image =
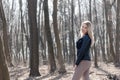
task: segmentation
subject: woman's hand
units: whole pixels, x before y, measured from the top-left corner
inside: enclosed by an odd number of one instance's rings
[[[75,70],[77,66],[76,64],[72,67],[75,67],[73,69]]]

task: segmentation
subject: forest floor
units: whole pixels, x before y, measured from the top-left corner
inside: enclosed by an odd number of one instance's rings
[[[22,66],[16,67],[9,67],[10,79],[11,80],[71,80],[72,77],[74,72],[73,66],[71,65],[66,64],[66,66],[67,72],[64,74],[59,74],[56,72],[53,74],[52,75],[48,74],[48,66],[46,65],[44,65],[39,68],[41,76],[40,77],[36,77],[32,78],[34,77],[29,77],[29,68],[27,67]],[[120,80],[120,66],[119,68],[114,67],[113,63],[110,63],[106,64],[102,62],[97,63],[99,64],[99,68],[95,68],[93,65],[93,62],[91,67],[90,70],[90,80]],[[108,79],[109,76],[109,78],[112,77],[116,77],[113,75],[116,75],[119,79]],[[112,74],[112,75],[108,75],[108,74]]]

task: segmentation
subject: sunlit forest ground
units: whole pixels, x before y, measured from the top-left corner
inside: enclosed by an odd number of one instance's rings
[[[66,64],[66,66],[67,72],[64,74],[58,74],[57,70],[56,72],[52,74],[48,74],[48,66],[46,65],[44,65],[40,67],[39,68],[41,75],[40,77],[29,77],[29,67],[26,67],[22,65],[19,65],[19,67],[9,67],[10,76],[10,80],[71,80],[72,77],[74,72],[74,69],[72,65]],[[90,70],[90,80],[120,80],[120,68],[118,68],[114,67],[113,63],[108,63],[108,64],[101,62],[99,62],[99,68],[95,68],[93,65],[93,62]],[[115,74],[119,79],[112,79],[112,76],[113,78]]]

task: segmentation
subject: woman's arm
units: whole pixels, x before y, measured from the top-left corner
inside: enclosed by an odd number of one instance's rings
[[[90,45],[90,39],[86,34],[83,38],[83,42],[80,49],[78,49],[77,54],[78,54],[77,59],[75,64],[78,65],[79,65],[80,62],[86,51],[86,50]]]

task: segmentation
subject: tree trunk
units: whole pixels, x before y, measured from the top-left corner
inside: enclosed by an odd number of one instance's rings
[[[101,33],[104,33],[102,34],[103,38],[102,38],[103,42],[101,46],[102,46],[102,51],[103,51],[103,54],[102,54],[103,60],[104,62],[107,61],[105,51],[106,50],[106,43],[105,43],[106,36],[105,35],[107,34],[105,33],[106,31],[105,29],[107,28],[105,27],[105,21],[104,20],[102,21],[102,25],[104,25],[104,27],[103,26],[101,27],[102,28],[102,32]],[[102,15],[103,15],[103,19],[105,19],[105,14],[104,14],[104,7],[102,8],[103,9]],[[103,5],[104,6],[104,5]]]
[[[40,76],[39,69],[39,49],[38,51],[39,47],[38,44],[39,46],[38,35],[37,21],[36,17],[37,7],[37,0],[28,0],[28,14],[29,20],[30,34],[30,76]]]
[[[22,13],[23,15],[22,4],[22,0],[19,0],[20,10],[20,15],[21,19],[20,17],[21,21],[21,41],[22,49],[23,61],[25,64],[25,60],[24,47],[24,34],[23,36],[24,33],[22,32],[25,32],[24,23]]]
[[[120,40],[119,42],[120,38],[120,32],[119,34],[120,28],[120,0],[117,0],[117,8],[116,19],[117,17],[116,22],[116,55],[115,62],[115,66],[120,66],[120,48],[119,50],[120,46]]]
[[[47,50],[46,47],[46,42],[45,31],[43,25],[44,27],[44,12],[42,11],[41,17],[42,15],[41,26],[42,26],[41,29],[42,33],[41,31],[41,35],[44,35],[42,36],[43,40],[43,44],[41,43],[43,47],[41,48],[43,48],[42,52],[43,64],[44,65],[46,65],[48,63],[46,51]]]
[[[53,42],[50,30],[49,19],[48,5],[48,0],[44,0],[44,5],[43,3],[44,7],[44,18],[45,22],[45,26],[44,30],[45,28],[45,33],[47,41],[48,47],[48,55],[50,66],[50,73],[54,72],[56,70],[56,66],[55,61],[53,47]]]
[[[9,75],[8,69],[7,66],[5,59],[5,57],[3,49],[3,44],[1,43],[3,43],[0,35],[0,80],[10,80]]]
[[[72,39],[73,39],[73,35],[72,35],[72,26],[73,26],[72,19],[73,18],[73,7],[75,7],[73,6],[72,2],[70,2],[70,0],[68,0],[68,3],[71,4],[71,8],[69,8],[69,6],[68,6],[68,11],[69,13],[68,14],[69,14],[69,22],[68,22],[69,23],[69,60],[68,60],[70,64],[72,63],[72,64],[76,62],[74,61],[74,54],[75,52],[73,52],[73,40]],[[71,0],[72,1],[72,0]]]
[[[72,50],[72,54],[70,55],[74,58],[72,59],[73,61],[73,65],[75,62],[75,46],[74,33],[74,27],[73,29],[74,25],[74,11],[75,7],[74,4],[74,0],[71,0],[72,4],[71,2],[71,14],[72,12],[71,17],[71,30],[72,28],[71,32],[72,30],[71,34],[72,33],[71,37],[72,41],[72,49],[71,47]]]
[[[78,25],[80,26],[82,21],[81,18],[81,9],[80,0],[78,0],[79,12],[79,24]]]
[[[114,61],[115,57],[114,49],[113,44],[113,33],[112,29],[113,31],[112,27],[113,25],[112,18],[112,14],[111,7],[110,0],[104,0],[105,6],[105,11],[106,21],[107,31],[109,38],[110,49],[110,53],[112,56],[112,61]]]
[[[98,67],[98,54],[97,56],[98,52],[97,49],[98,51],[97,44],[98,46],[97,41],[94,46],[94,53],[95,57],[94,55],[95,58],[94,63],[95,67]],[[94,8],[95,16],[94,20],[95,28],[95,32],[99,31],[97,30],[98,24],[97,26],[98,22],[97,13],[96,7],[96,3],[95,0],[94,1]],[[96,33],[95,36],[95,42],[97,39],[98,33]]]
[[[53,24],[55,36],[55,39],[57,47],[57,57],[58,63],[59,67],[58,65],[59,69],[59,73],[65,73],[66,72],[64,63],[62,53],[61,45],[59,35],[58,25],[57,20],[57,0],[54,0],[53,3]]]
[[[92,4],[91,0],[89,0],[89,16],[88,20],[91,21],[92,21],[91,9],[91,2]]]
[[[7,30],[7,25],[5,16],[2,3],[2,0],[0,0],[0,17],[2,21],[3,27],[3,38],[4,44],[5,54],[7,61],[8,66],[13,66],[12,61],[10,54],[8,43],[8,39]]]

